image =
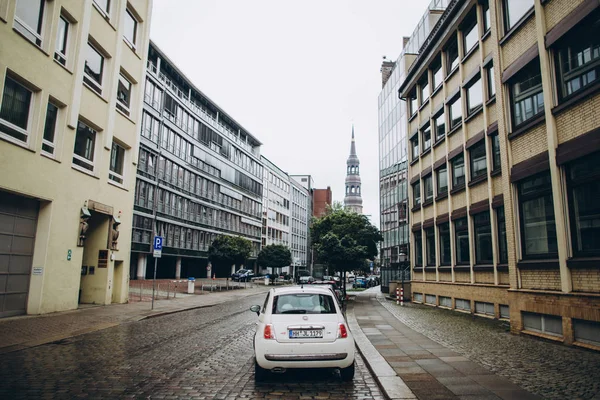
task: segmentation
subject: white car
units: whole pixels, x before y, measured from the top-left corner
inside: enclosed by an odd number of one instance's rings
[[[353,379],[355,367],[355,344],[341,310],[331,290],[325,287],[311,286],[278,287],[270,290],[263,305],[254,305],[249,309],[258,314],[259,320],[254,340],[255,362],[255,381],[263,381],[270,372],[283,373],[288,369],[303,368],[339,368],[342,380],[349,381]]]

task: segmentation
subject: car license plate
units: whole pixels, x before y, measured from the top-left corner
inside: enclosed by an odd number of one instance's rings
[[[290,330],[289,333],[289,337],[290,339],[297,338],[322,338],[323,336],[323,330],[319,329],[317,330]]]

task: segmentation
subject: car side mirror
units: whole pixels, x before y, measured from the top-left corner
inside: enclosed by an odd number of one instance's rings
[[[261,307],[260,305],[254,305],[250,307],[250,311],[254,312],[258,315],[260,315],[260,311]]]

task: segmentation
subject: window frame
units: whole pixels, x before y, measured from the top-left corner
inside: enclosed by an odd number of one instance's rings
[[[93,91],[101,96],[102,96],[103,92],[103,85],[106,60],[106,55],[95,46],[92,42],[88,40],[88,56],[91,49],[100,56],[101,60],[100,83],[91,75],[86,71],[87,65],[87,55],[84,64],[84,73],[83,82]]]
[[[496,173],[501,171],[501,156],[499,139],[499,135],[500,134],[496,133],[490,136],[491,148],[492,173]]]
[[[547,184],[550,180],[550,172],[547,170],[524,179],[517,182],[518,206],[520,233],[521,256],[523,260],[548,259],[558,259],[558,239],[556,236],[556,225],[553,205],[552,188],[550,184],[540,186],[541,190],[531,193],[523,194],[523,187],[524,183],[538,179],[547,177]],[[557,251],[549,251],[545,253],[539,253],[529,254],[526,250],[526,244],[527,238],[525,234],[525,217],[523,204],[527,201],[532,201],[545,198],[543,197],[548,197],[550,201],[549,203],[552,217],[552,224],[554,228],[554,245]],[[549,248],[551,244],[548,241],[551,226],[548,226],[548,219],[546,215],[546,232],[546,243]]]
[[[484,97],[482,81],[480,73],[468,83],[465,88],[465,92],[467,109],[467,117],[474,115],[482,109],[484,102]],[[479,88],[479,103],[473,106],[472,104],[473,93]]]
[[[459,95],[447,104],[448,110],[449,121],[450,125],[448,131],[452,131],[456,128],[462,124],[463,113],[462,112],[462,99],[460,95]],[[454,118],[453,108],[456,104],[460,112],[459,118]]]
[[[452,264],[451,243],[451,236],[450,223],[446,222],[438,225],[439,252],[440,256],[440,266],[449,266]],[[447,250],[448,261],[445,261],[445,250]],[[444,243],[448,243],[446,247],[444,247]],[[444,241],[442,237],[446,235],[445,239]]]
[[[474,8],[465,18],[463,21],[462,27],[460,28],[462,40],[463,48],[463,58],[470,54],[471,51],[476,48],[479,43],[479,36],[477,16],[476,8]],[[475,40],[473,44],[469,48],[467,45],[467,40],[471,34],[471,39]]]
[[[446,164],[444,164],[444,165],[435,170],[436,176],[436,192],[438,197],[447,195],[449,187],[448,186],[448,168]],[[446,175],[445,179],[446,181],[445,190],[441,191],[440,182],[441,181],[440,176],[442,172]]]
[[[133,30],[133,41],[129,39],[126,35],[127,32],[124,32],[123,37],[125,41],[129,46],[131,48],[135,51],[137,48],[138,35],[140,22],[133,11],[131,11],[129,5],[126,9],[125,18],[125,24],[127,21],[127,16],[131,17],[134,23]]]
[[[17,5],[15,5],[15,12],[14,16],[13,29],[15,30],[28,41],[41,48],[44,42],[43,34],[44,32],[44,22],[45,16],[46,0],[38,0],[40,5],[40,9],[38,17],[37,27],[35,28],[31,27],[23,20],[17,15]],[[33,40],[27,35],[32,35],[35,39]],[[25,32],[20,29],[22,28]],[[18,27],[14,24],[16,23]]]
[[[119,143],[113,139],[109,161],[109,170],[108,177],[109,183],[115,184],[119,186],[124,186],[125,182],[126,162],[125,164],[126,154],[127,148]],[[123,150],[122,151],[121,167],[122,171],[120,173],[114,170],[113,169],[113,151],[115,151],[115,148]],[[117,149],[117,158],[119,152]]]
[[[432,136],[431,127],[430,123],[427,123],[421,130],[420,128],[420,133],[422,137],[422,141],[423,145],[422,154],[426,152],[431,149],[432,145]],[[425,139],[427,134],[429,136],[429,140]]]
[[[453,39],[450,39],[450,43],[445,47],[444,52],[444,60],[446,67],[446,78],[450,76],[458,67],[460,63],[459,51],[458,46],[458,38],[455,32]],[[451,54],[450,50],[454,50],[456,53],[456,58],[450,59]]]
[[[440,54],[432,64],[431,69],[432,82],[431,83],[431,93],[435,92],[442,86],[444,81],[442,58]],[[439,79],[435,79],[437,75]],[[439,77],[438,75],[439,72]]]
[[[539,57],[529,63],[513,76],[509,81],[509,88],[510,110],[513,131],[523,126],[539,117],[544,115],[545,106],[544,102],[541,72],[539,61]],[[521,116],[521,121],[517,123],[516,117],[517,117],[516,109],[517,101],[517,97],[519,98],[518,103],[522,104],[528,100],[532,101],[541,99],[542,103],[535,105],[540,108],[537,113],[533,114],[529,117]],[[538,78],[539,76],[539,84],[533,87],[528,88],[517,95],[516,93],[516,85]],[[531,73],[535,68],[536,65],[538,67],[536,71],[538,74],[532,75]]]
[[[54,55],[54,60],[61,65],[65,67],[67,66],[68,58],[67,54],[69,49],[69,41],[71,26],[71,21],[62,13],[61,13],[58,20],[59,24],[59,29],[57,29],[57,34]],[[61,20],[66,24],[63,37],[59,36],[61,32],[60,27]],[[64,47],[64,50],[58,48],[59,44],[61,44],[61,47]]]
[[[420,180],[417,180],[416,182],[412,184],[413,194],[413,207],[418,207],[422,205],[422,200],[420,186]]]
[[[111,7],[111,0],[106,0],[106,9],[105,9],[99,4],[97,0],[93,0],[93,4],[94,4],[96,9],[102,14],[105,19],[110,19]]]
[[[482,20],[483,24],[483,35],[490,31],[491,27],[491,13],[489,5],[489,0],[482,0],[481,3]]]
[[[24,83],[21,79],[7,71],[4,82],[2,97],[0,100],[0,137],[13,143],[21,145],[29,146],[31,131],[32,118],[35,105],[35,96],[36,92],[31,87]],[[27,113],[26,128],[23,128],[6,119],[2,118],[2,111],[4,104],[6,94],[7,82],[8,78],[17,85],[29,92],[28,97],[29,101]],[[20,139],[17,137],[12,135],[4,130],[3,127],[16,133],[24,136],[25,140]]]
[[[451,160],[452,180],[452,190],[456,190],[464,188],[466,181],[465,161],[464,152],[455,157]],[[462,175],[458,176],[458,180],[462,180],[459,182],[457,182],[457,176],[455,172],[457,168],[456,165],[459,160],[462,162]]]
[[[131,112],[131,99],[133,92],[133,84],[129,78],[121,71],[118,78],[116,108],[128,116],[130,116]],[[120,97],[122,81],[123,80],[129,84],[129,105],[123,102]]]
[[[435,143],[437,143],[441,141],[446,135],[446,128],[445,113],[443,108],[442,107],[442,112],[436,116],[433,117],[433,122],[435,134]],[[439,133],[439,127],[443,125],[443,133],[441,136]],[[438,124],[439,119],[443,120],[443,124]]]
[[[414,240],[415,251],[414,266],[417,267],[422,267],[423,265],[423,257],[422,253],[423,247],[422,236],[422,232],[423,231],[420,230],[413,232]]]
[[[485,71],[486,79],[486,95],[487,101],[489,101],[494,98],[495,98],[496,94],[496,91],[494,77],[494,67],[493,62],[490,62],[489,64],[484,67]]]
[[[475,249],[475,265],[493,265],[493,247],[492,234],[491,215],[489,210],[472,215],[473,223],[473,228]],[[488,238],[486,247],[489,246],[487,249],[490,258],[482,258],[482,248],[483,244],[480,241],[480,235],[484,235]]]
[[[506,228],[505,210],[503,205],[495,209],[496,215],[497,229],[498,251],[498,264],[508,264],[508,252]]]
[[[502,3],[503,18],[503,22],[504,30],[505,34],[509,32],[514,28],[519,25],[520,21],[527,16],[530,10],[534,8],[534,0],[531,0],[532,4],[531,7],[526,10],[515,19],[511,25],[511,21],[509,9],[510,9],[509,3],[513,1],[518,1],[520,2],[525,0],[503,0]]]
[[[470,181],[472,181],[483,176],[487,176],[487,165],[486,144],[485,140],[481,140],[481,141],[475,144],[468,149],[469,154],[470,174]],[[481,151],[483,156],[483,163],[484,167],[476,169],[476,165],[481,163]]]
[[[85,173],[94,175],[96,168],[96,157],[98,132],[87,123],[81,120],[78,120],[78,124],[75,133],[75,138],[73,150],[72,167]],[[80,125],[82,125],[87,128],[93,133],[93,137],[92,144],[93,148],[91,152],[92,160],[88,159],[84,156],[77,154],[75,150],[76,148]],[[74,161],[76,160],[79,162],[84,164],[88,164],[92,168],[87,168]]]
[[[422,178],[423,184],[423,204],[426,205],[432,203],[434,198],[433,177],[432,173],[427,175]]]
[[[427,103],[428,100],[431,93],[429,82],[429,72],[427,69],[425,72],[418,83],[420,102],[419,100],[419,105],[422,106]]]
[[[454,228],[455,244],[455,258],[456,256],[455,265],[470,265],[470,238],[468,230],[468,223],[469,225],[468,217],[464,216],[466,217],[459,218],[453,221]],[[463,239],[466,232],[466,238],[468,245],[467,256],[468,256],[466,261],[459,260],[459,254],[462,253],[458,251],[460,243],[459,238],[459,233]]]
[[[50,99],[47,103],[46,111],[46,115],[44,121],[44,129],[42,135],[42,142],[41,153],[54,159],[56,156],[55,152],[57,144],[58,128],[59,115],[61,107],[56,104]],[[46,139],[46,130],[48,126],[48,117],[50,110],[50,105],[56,109],[52,131],[53,141]],[[46,146],[53,150],[51,151],[47,150],[43,147]]]
[[[426,261],[425,265],[429,267],[433,266],[434,268],[436,265],[436,257],[435,232],[435,227],[430,227],[428,228],[424,228],[425,237],[426,253]]]
[[[413,161],[418,160],[420,155],[419,136],[418,134],[417,134],[410,138],[411,148],[411,161]]]

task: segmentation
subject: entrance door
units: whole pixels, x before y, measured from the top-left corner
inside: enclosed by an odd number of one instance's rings
[[[37,201],[0,191],[0,317],[12,316],[26,313],[27,298],[28,294],[37,220],[39,205]]]

